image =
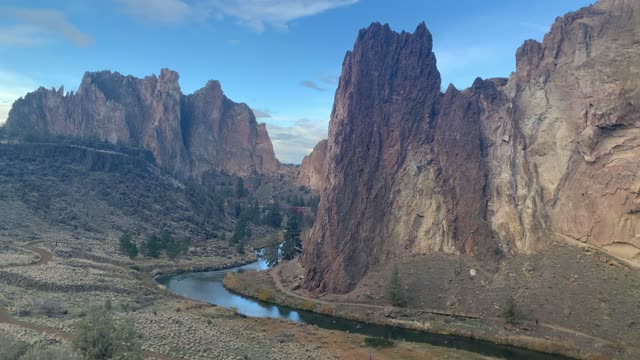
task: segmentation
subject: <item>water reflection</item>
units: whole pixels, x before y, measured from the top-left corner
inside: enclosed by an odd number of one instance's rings
[[[433,345],[460,349],[489,356],[507,359],[569,359],[566,357],[534,352],[523,349],[460,337],[443,335],[410,330],[389,326],[373,325],[306,311],[298,311],[284,306],[274,305],[248,298],[229,292],[223,285],[224,276],[230,272],[238,272],[250,270],[267,270],[267,263],[262,259],[257,262],[233,269],[200,273],[192,273],[173,276],[157,280],[171,291],[185,297],[229,308],[235,308],[237,312],[250,317],[263,317],[284,319],[299,323],[312,324],[322,328],[362,334],[364,335],[416,342],[428,343]]]
[[[187,274],[174,276],[160,280],[160,282],[173,292],[180,295],[196,300],[206,302],[224,307],[235,308],[237,312],[247,316],[256,317],[260,317],[279,318],[301,323],[305,323],[298,312],[255,300],[242,297],[228,291],[223,285],[223,280],[225,275],[230,272],[240,272],[250,270],[263,270],[267,269],[267,265],[265,261],[261,259],[257,262],[237,268],[227,270]]]

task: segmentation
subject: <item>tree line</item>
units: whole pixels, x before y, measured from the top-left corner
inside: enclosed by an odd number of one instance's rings
[[[131,259],[135,259],[141,252],[145,257],[155,258],[159,258],[163,252],[164,252],[169,259],[175,259],[182,255],[187,255],[191,241],[190,238],[186,237],[179,239],[174,238],[169,232],[165,231],[159,236],[155,234],[151,234],[138,246],[129,233],[122,234],[119,240],[119,247],[121,252],[127,255]]]

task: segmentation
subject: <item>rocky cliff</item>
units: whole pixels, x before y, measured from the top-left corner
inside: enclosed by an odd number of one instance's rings
[[[489,269],[498,265],[503,257],[538,251],[550,241],[562,239],[598,247],[630,261],[640,261],[640,180],[637,169],[640,165],[640,37],[640,2],[633,0],[604,0],[558,19],[541,43],[529,39],[516,53],[517,70],[507,79],[476,80],[471,88],[460,91],[451,86],[443,94],[429,31],[422,23],[413,34],[393,32],[387,25],[374,24],[359,33],[354,49],[346,54],[330,123],[326,165],[317,220],[307,241],[301,260],[306,272],[305,288],[317,292],[348,292],[372,266],[402,256],[440,252],[478,256]]]
[[[276,172],[279,166],[264,124],[258,125],[250,108],[246,105],[232,102],[224,95],[218,82],[211,81],[203,88],[190,95],[183,95],[178,82],[178,73],[163,68],[159,76],[149,76],[141,79],[107,71],[85,74],[78,92],[65,94],[63,88],[56,90],[39,89],[16,101],[10,111],[6,126],[9,134],[42,136],[57,135],[88,138],[93,137],[112,143],[120,143],[141,147],[151,151],[159,165],[181,177],[199,177],[206,171],[213,170],[230,174],[244,176],[256,173],[265,174]]]
[[[314,190],[320,190],[322,185],[325,169],[327,149],[327,140],[322,140],[316,145],[311,153],[303,158],[297,180],[298,184],[308,187]]]

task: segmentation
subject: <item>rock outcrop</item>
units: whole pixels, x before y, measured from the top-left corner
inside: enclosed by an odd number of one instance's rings
[[[42,136],[57,135],[98,139],[112,143],[120,143],[144,148],[151,151],[159,165],[180,177],[198,177],[210,170],[243,176],[256,173],[267,174],[275,172],[279,167],[264,124],[258,125],[252,111],[247,105],[235,103],[224,96],[219,83],[210,80],[205,87],[190,95],[183,95],[178,82],[178,73],[163,68],[159,76],[149,76],[141,79],[107,71],[85,74],[78,92],[65,94],[63,88],[56,90],[39,89],[16,101],[11,109],[6,125],[8,132],[13,134]]]
[[[320,190],[321,188],[325,172],[326,157],[328,140],[322,140],[316,145],[311,153],[303,158],[297,180],[298,184],[308,187],[314,190]]]
[[[372,266],[401,256],[439,252],[478,256],[488,268],[495,268],[502,257],[534,252],[557,238],[594,245],[631,261],[640,261],[640,180],[637,169],[640,165],[640,56],[640,2],[629,0],[604,0],[558,19],[541,43],[529,39],[516,53],[517,69],[508,79],[476,80],[471,88],[460,92],[451,85],[443,94],[429,30],[422,23],[413,34],[393,32],[387,25],[374,24],[359,33],[354,49],[346,55],[331,119],[319,213],[301,258],[306,273],[305,288],[317,292],[348,292]]]

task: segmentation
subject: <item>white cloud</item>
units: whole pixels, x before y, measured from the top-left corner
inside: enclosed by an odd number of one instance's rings
[[[38,27],[30,25],[16,25],[0,29],[0,43],[14,47],[26,47],[38,45],[44,43],[44,32]]]
[[[228,17],[236,19],[240,23],[262,33],[268,26],[281,30],[287,30],[289,22],[305,17],[319,14],[332,9],[353,5],[361,0],[195,0],[191,1],[181,0],[112,0],[123,6],[126,13],[134,17],[150,23],[175,24],[187,22],[201,21],[212,17],[219,20]]]
[[[129,15],[150,23],[173,24],[180,23],[189,19],[196,14],[194,7],[181,0],[114,0],[124,6],[124,11]]]
[[[273,144],[276,155],[279,160],[284,163],[293,163],[298,164],[302,161],[303,157],[309,154],[320,140],[327,138],[328,130],[328,120],[319,120],[299,119],[291,124],[284,126],[276,124],[276,120],[268,122],[268,131]]]
[[[278,29],[287,30],[289,22],[301,18],[318,14],[336,8],[353,5],[360,0],[211,0],[211,4],[215,10],[219,11],[224,15],[238,19],[240,23],[250,27],[259,32],[264,31],[267,25]]]
[[[52,35],[56,35],[61,36],[79,46],[88,46],[93,44],[94,40],[91,36],[87,35],[82,32],[67,20],[61,11],[45,9],[32,9],[13,8],[9,9],[3,9],[2,14],[14,22],[12,26],[0,29],[0,44],[12,46],[31,46],[41,44],[47,42],[47,38]]]
[[[301,82],[301,85],[307,88],[317,91],[325,91],[325,89],[319,86],[316,82],[309,80],[305,80]]]
[[[263,118],[271,118],[270,111],[265,109],[266,110],[256,109],[252,109],[253,112],[255,117],[258,119]]]

